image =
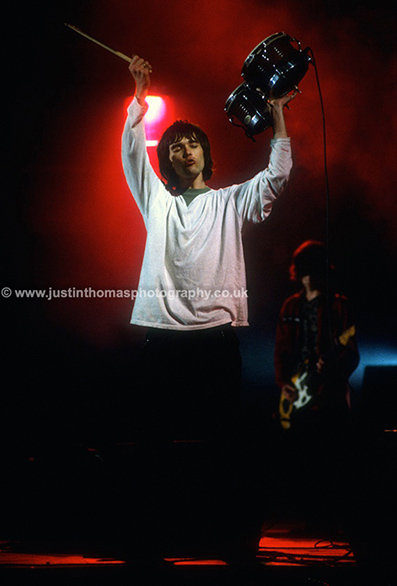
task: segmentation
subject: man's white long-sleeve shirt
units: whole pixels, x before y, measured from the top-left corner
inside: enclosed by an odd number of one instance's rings
[[[248,326],[248,310],[245,266],[242,241],[242,228],[245,221],[260,222],[266,219],[270,213],[273,202],[286,186],[292,166],[290,138],[275,139],[271,141],[271,153],[268,167],[246,183],[200,193],[188,206],[183,196],[169,193],[150,165],[147,153],[143,118],[146,110],[134,99],[129,107],[122,143],[122,161],[127,182],[145,222],[147,237],[137,296],[135,301],[131,320],[131,324],[175,330],[194,330],[208,328],[230,323],[235,326]]]

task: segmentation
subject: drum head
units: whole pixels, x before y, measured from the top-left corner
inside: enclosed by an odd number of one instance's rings
[[[280,59],[290,51],[292,38],[287,34],[283,32],[278,32],[268,37],[259,43],[249,54],[244,62],[244,65],[249,64],[254,57],[259,54],[266,53],[270,61],[271,57],[274,63],[278,58]]]
[[[296,88],[298,84],[307,72],[308,66],[310,59],[307,54],[308,48],[303,51],[298,48],[293,47],[292,43],[294,39],[285,33],[277,33],[267,38],[255,47],[245,60],[242,70],[242,75],[247,83],[252,86],[258,88],[270,98],[282,96]]]

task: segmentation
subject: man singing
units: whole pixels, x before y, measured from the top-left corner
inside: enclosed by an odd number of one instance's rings
[[[166,445],[168,440],[199,440],[211,449],[205,460],[208,465],[200,474],[201,500],[209,499],[205,514],[212,509],[216,518],[222,517],[223,536],[227,536],[229,552],[240,548],[235,536],[239,522],[242,541],[250,535],[250,512],[241,503],[253,502],[241,458],[236,462],[238,426],[237,408],[240,388],[241,360],[236,326],[248,326],[245,266],[241,231],[245,222],[260,223],[269,216],[273,203],[286,187],[292,166],[291,148],[282,110],[295,94],[271,100],[266,107],[271,111],[274,134],[269,166],[244,183],[216,190],[206,185],[212,174],[212,161],[208,137],[198,126],[178,120],[165,131],[158,145],[160,171],[165,181],[161,181],[152,168],[147,154],[144,127],[151,68],[144,59],[134,55],[129,67],[136,84],[136,94],[128,110],[122,144],[122,159],[127,182],[145,222],[147,237],[139,284],[140,294],[135,301],[131,323],[147,328],[146,341],[140,361],[141,375],[136,408],[138,437],[151,445]],[[210,517],[211,537],[215,538],[214,517]],[[226,524],[233,517],[233,529]],[[211,474],[209,460],[217,480]],[[158,506],[158,494],[152,503]]]
[[[242,226],[247,221],[258,223],[269,217],[274,200],[286,187],[292,165],[290,139],[287,134],[283,108],[296,94],[289,95],[269,101],[274,133],[269,166],[244,183],[216,190],[206,185],[212,174],[212,162],[208,137],[199,127],[179,120],[166,130],[158,145],[160,168],[165,184],[153,171],[147,154],[143,120],[147,109],[146,98],[150,84],[151,66],[143,59],[135,55],[129,67],[136,84],[135,96],[129,108],[123,136],[122,157],[126,180],[144,219],[147,232],[146,246],[138,290],[148,293],[137,297],[130,323],[148,328],[145,349],[147,372],[146,396],[151,405],[151,419],[156,430],[178,435],[207,435],[217,431],[238,391],[241,361],[235,327],[248,325],[245,267],[242,240]],[[160,428],[155,413],[162,421]]]

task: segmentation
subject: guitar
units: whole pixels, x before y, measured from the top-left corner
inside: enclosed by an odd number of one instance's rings
[[[291,379],[291,381],[297,392],[297,398],[291,403],[282,391],[280,398],[279,407],[280,423],[284,430],[291,428],[291,419],[296,411],[310,405],[313,401],[316,395],[316,390],[318,379],[318,374],[315,368],[310,368],[308,359]],[[346,346],[351,338],[356,334],[355,326],[353,325],[345,331],[338,337],[336,342],[342,348]]]

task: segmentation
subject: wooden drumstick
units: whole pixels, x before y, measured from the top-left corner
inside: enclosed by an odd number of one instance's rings
[[[82,30],[74,26],[67,23],[64,23],[65,25],[77,33],[84,37],[100,46],[110,52],[122,59],[130,63],[131,63],[132,59],[132,58],[118,51],[113,49],[83,32]],[[151,73],[153,69],[149,68],[149,72]]]

